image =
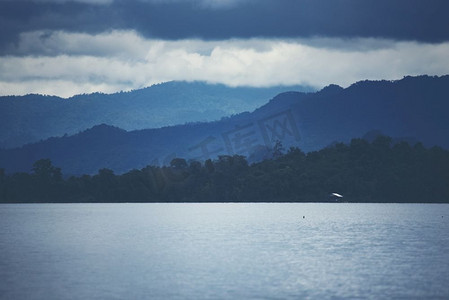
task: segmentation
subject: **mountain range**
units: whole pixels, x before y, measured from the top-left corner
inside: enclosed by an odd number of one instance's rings
[[[355,83],[347,88],[331,85],[317,92],[286,92],[277,95],[266,104],[251,112],[245,112],[213,122],[200,122],[159,128],[128,131],[117,127],[101,124],[74,135],[54,138],[14,149],[0,150],[0,166],[8,172],[30,171],[34,162],[42,158],[48,158],[66,174],[93,174],[102,168],[108,168],[120,173],[150,165],[168,164],[175,157],[200,160],[213,159],[220,155],[229,155],[238,154],[252,157],[269,152],[279,140],[284,148],[297,147],[306,152],[321,149],[335,142],[349,142],[352,138],[361,137],[374,130],[390,136],[413,141],[421,141],[426,147],[437,146],[449,149],[449,76],[422,76],[412,77],[408,76],[396,81],[362,81]]]
[[[35,142],[52,137],[67,135],[72,135],[103,123],[129,130],[156,128],[200,121],[204,122],[218,120],[223,117],[247,111],[251,111],[266,103],[269,99],[286,90],[307,92],[314,91],[312,87],[300,86],[281,86],[266,88],[240,87],[229,87],[219,84],[209,84],[202,82],[190,82],[175,81],[159,84],[146,88],[132,91],[109,94],[100,93],[77,95],[68,99],[56,97],[32,94],[24,96],[8,96],[0,97],[0,149],[12,148]]]

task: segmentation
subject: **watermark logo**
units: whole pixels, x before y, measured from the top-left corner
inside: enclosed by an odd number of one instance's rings
[[[288,137],[297,142],[300,140],[300,134],[291,110],[285,110],[262,119],[242,125],[237,125],[231,130],[221,133],[221,138],[210,136],[203,140],[198,144],[188,149],[197,160],[204,160],[212,158],[221,153],[230,155],[239,154],[244,154],[251,155],[256,147],[263,144],[268,148],[272,149],[277,141],[285,141]]]
[[[254,148],[257,144],[258,141],[256,129],[254,123],[250,123],[242,126],[236,126],[235,129],[222,133],[222,137],[228,154],[231,155],[238,153],[250,153]]]
[[[258,124],[266,146],[270,147],[274,146],[275,142],[284,140],[286,136],[290,136],[294,138],[295,141],[299,141],[300,139],[299,131],[297,127],[291,110],[287,110],[268,117],[258,121]]]
[[[297,142],[300,140],[300,134],[291,110],[286,110],[271,115],[262,119],[236,126],[230,130],[222,132],[218,137],[210,135],[194,146],[187,148],[191,160],[196,161],[205,161],[209,159],[213,159],[220,155],[224,155],[247,154],[249,157],[259,147],[264,145],[268,149],[274,149],[276,144],[280,142],[285,142],[287,138]],[[178,158],[177,153],[173,152],[160,159],[157,158],[153,160],[151,165],[159,168],[159,189],[163,190],[168,182],[182,182],[188,174],[176,169],[170,168],[173,159]]]
[[[214,142],[218,139],[212,136],[209,136],[198,144],[192,147],[188,148],[189,152],[196,152],[198,149],[201,154],[201,155],[194,158],[196,160],[206,160],[212,158],[222,152],[225,149],[222,147],[218,147],[213,148],[215,144]]]

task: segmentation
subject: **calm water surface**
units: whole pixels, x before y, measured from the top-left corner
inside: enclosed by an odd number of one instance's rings
[[[391,204],[343,204],[66,204],[0,205],[0,299],[304,299],[449,299],[449,205]]]

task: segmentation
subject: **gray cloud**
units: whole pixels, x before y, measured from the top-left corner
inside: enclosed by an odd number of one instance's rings
[[[21,52],[22,56],[12,56],[0,57],[0,94],[13,94],[40,93],[67,96],[79,93],[99,91],[106,92],[134,89],[169,80],[201,80],[213,83],[222,83],[232,86],[262,86],[303,84],[321,87],[331,83],[336,83],[345,86],[362,79],[398,79],[406,75],[417,75],[421,74],[440,75],[449,73],[449,43],[432,43],[404,42],[381,39],[328,39],[319,38],[303,39],[232,39],[213,41],[194,39],[175,40],[149,39],[143,37],[134,31],[113,31],[102,34],[93,35],[85,33],[49,32],[36,31],[20,35],[16,51]]]
[[[16,43],[21,33],[42,30],[97,33],[113,30],[133,30],[149,38],[172,39],[183,39],[200,38],[206,40],[220,40],[234,38],[307,38],[315,36],[335,38],[377,38],[431,42],[440,42],[449,40],[449,19],[447,15],[449,4],[448,0],[362,0],[191,0],[79,0],[75,1],[55,0],[0,0],[0,54],[14,54],[12,45]]]
[[[70,2],[77,2],[96,5],[109,4],[111,3],[115,0],[0,0],[0,2],[14,2],[19,3],[24,6],[24,3],[54,3],[58,4]]]
[[[173,4],[186,3],[194,5],[199,8],[223,9],[236,6],[245,3],[252,1],[254,2],[254,0],[136,0],[144,3],[155,4]],[[16,2],[27,3],[45,3],[64,4],[70,2],[77,2],[86,4],[99,5],[105,5],[110,4],[114,2],[119,2],[116,0],[0,0],[0,2]]]
[[[245,4],[249,2],[258,3],[254,0],[138,0],[138,1],[157,4],[178,3],[187,3],[191,4],[196,5],[201,8],[224,9],[237,6],[243,4]]]
[[[235,85],[265,86],[283,84],[305,84],[320,87],[332,83],[347,85],[360,79],[398,79],[405,75],[441,75],[449,73],[449,19],[447,15],[449,3],[445,0],[235,0],[0,0],[0,94],[44,93],[68,96],[78,93],[99,91],[108,92],[133,89],[168,80],[198,80]]]

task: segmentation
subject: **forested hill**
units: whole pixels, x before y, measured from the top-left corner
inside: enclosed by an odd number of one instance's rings
[[[67,99],[51,96],[37,95],[15,96],[0,97],[0,148],[12,148],[52,137],[62,136],[65,134],[72,135],[103,123],[129,130],[133,130],[162,127],[200,121],[214,121],[226,116],[256,109],[281,92],[290,91],[315,91],[311,88],[303,86],[279,86],[267,88],[235,87],[229,87],[219,84],[209,84],[202,82],[186,82],[172,81],[133,91],[110,94],[99,93],[79,95]]]
[[[52,165],[51,161],[45,159],[35,162],[32,174],[27,173],[7,175],[0,169],[0,202],[217,202],[280,202],[284,201],[313,202],[333,201],[329,194],[336,192],[344,195],[343,201],[352,202],[396,202],[449,203],[449,151],[436,147],[427,150],[420,142],[414,145],[402,142],[393,145],[391,138],[380,136],[370,143],[362,139],[354,139],[348,145],[339,143],[316,152],[306,154],[296,147],[285,151],[279,142],[273,149],[274,158],[250,165],[244,157],[238,155],[228,156],[221,156],[214,160],[207,160],[202,164],[196,161],[189,162],[181,158],[174,158],[167,167],[148,166],[139,170],[133,170],[122,175],[115,175],[111,169],[102,169],[94,176],[87,175],[65,179],[60,169]]]
[[[439,146],[449,149],[449,76],[436,77],[420,76],[418,77],[407,77],[397,81],[365,81],[356,83],[345,89],[337,86],[329,86],[316,93],[289,92],[280,94],[272,99],[269,103],[250,113],[244,113],[215,122],[205,123],[192,123],[186,125],[126,132],[128,131],[106,125],[95,126],[91,129],[72,136],[51,139],[16,149],[0,150],[0,166],[10,173],[22,171],[29,172],[34,162],[42,158],[49,158],[67,174],[95,174],[100,168],[108,168],[117,173],[123,173],[133,169],[140,169],[148,165],[157,165],[168,164],[174,156],[202,161],[215,158],[219,155],[244,155],[252,162],[265,158],[267,151],[273,147],[276,140],[280,140],[286,148],[293,146],[307,152],[321,149],[337,141],[348,143],[352,138],[361,137],[370,131],[377,130],[386,135],[407,140],[420,140],[425,147]]]

